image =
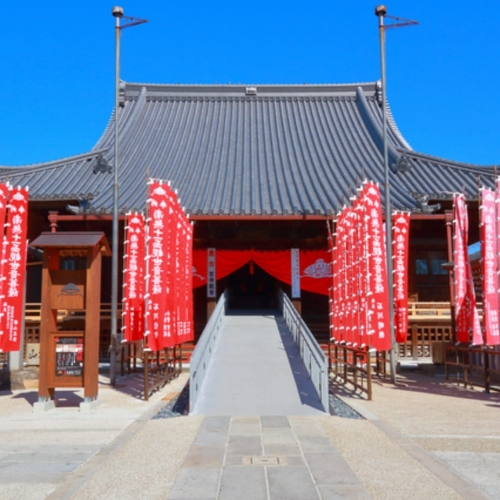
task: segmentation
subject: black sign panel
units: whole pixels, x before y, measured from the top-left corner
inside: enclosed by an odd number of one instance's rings
[[[56,361],[55,366],[55,373],[56,377],[69,376],[81,377],[83,372],[83,338],[81,337],[56,337],[55,340]]]

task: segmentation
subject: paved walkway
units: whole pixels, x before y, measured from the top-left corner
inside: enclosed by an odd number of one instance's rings
[[[198,466],[219,475],[219,496],[237,487],[237,499],[255,498],[254,485],[268,488],[261,498],[267,499],[281,491],[280,480],[294,481],[293,472],[314,478],[315,491],[311,498],[331,498],[332,488],[345,488],[340,498],[372,498],[376,500],[418,500],[432,498],[443,500],[500,498],[500,396],[458,387],[442,378],[409,373],[401,377],[396,387],[385,381],[374,382],[374,400],[370,402],[348,394],[343,398],[367,418],[358,420],[329,416],[210,417],[194,416],[151,420],[150,416],[183,388],[186,378],[175,381],[147,402],[136,399],[136,378],[119,379],[120,388],[112,389],[104,385],[100,389],[101,405],[95,410],[81,414],[78,409],[80,395],[72,391],[60,391],[59,407],[45,414],[33,414],[32,404],[36,399],[36,390],[27,390],[0,394],[0,498],[7,500],[29,499],[122,500],[179,498],[180,479]],[[261,475],[249,486],[245,479],[235,487],[238,474]],[[214,498],[207,487],[202,498]]]
[[[325,410],[307,372],[298,350],[282,317],[271,313],[260,315],[236,314],[225,317],[197,402],[191,413],[197,415],[257,416],[274,415],[317,415],[324,414]]]
[[[145,499],[200,500],[217,499],[308,500],[340,498],[385,500],[458,499],[500,499],[500,394],[462,388],[438,375],[407,372],[401,375],[396,386],[385,380],[374,380],[372,401],[335,389],[337,395],[362,414],[366,419],[347,419],[320,413],[313,415],[196,415],[165,419],[152,419],[159,409],[180,392],[188,376],[184,374],[146,402],[139,398],[140,378],[133,376],[119,378],[117,388],[109,388],[106,378],[101,378],[98,409],[83,413],[79,411],[81,391],[67,390],[56,391],[57,408],[44,414],[33,413],[32,403],[37,399],[36,389],[0,393],[0,499],[7,500],[69,499],[84,500],[106,499],[127,500]]]

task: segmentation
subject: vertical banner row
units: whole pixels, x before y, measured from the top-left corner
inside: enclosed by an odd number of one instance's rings
[[[192,313],[192,227],[180,206],[176,194],[171,190],[170,186],[159,181],[150,181],[149,211],[147,223],[147,248],[146,305],[146,334],[148,348],[154,351],[173,346],[183,342],[193,340],[194,336]]]
[[[384,229],[381,210],[380,193],[378,186],[370,182],[365,182],[352,207],[345,207],[337,218],[332,260],[333,278],[330,309],[332,336],[338,340],[355,345],[367,344],[380,352],[391,348],[387,273]]]

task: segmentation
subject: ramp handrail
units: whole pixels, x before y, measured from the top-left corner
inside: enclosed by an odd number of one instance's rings
[[[280,289],[280,307],[283,317],[300,352],[301,357],[310,376],[313,384],[317,391],[325,411],[329,412],[328,361],[323,351],[304,321],[286,294]]]
[[[190,412],[193,411],[197,398],[206,374],[209,364],[220,330],[222,322],[226,312],[226,292],[224,292],[219,299],[215,308],[201,335],[191,356],[190,363],[189,398],[189,404]]]

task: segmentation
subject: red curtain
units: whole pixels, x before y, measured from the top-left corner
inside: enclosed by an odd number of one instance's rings
[[[323,295],[328,295],[332,274],[332,266],[331,262],[332,254],[327,250],[300,250],[300,265],[301,289]]]
[[[224,278],[251,261],[260,267],[266,272],[283,283],[291,285],[291,250],[268,251],[248,250],[216,250],[216,276],[217,280]],[[301,289],[324,295],[328,295],[331,282],[331,254],[326,250],[300,250],[300,259]],[[194,250],[193,255],[193,289],[207,284],[207,250]]]
[[[229,275],[244,265],[252,259],[253,255],[253,250],[243,250],[239,251],[227,250],[216,250],[216,279],[219,280]]]
[[[207,284],[207,250],[192,250],[192,262],[193,288],[204,286]]]
[[[266,272],[277,279],[287,284],[291,284],[291,254],[290,250],[285,250],[281,251],[253,251],[252,257],[255,263]]]

